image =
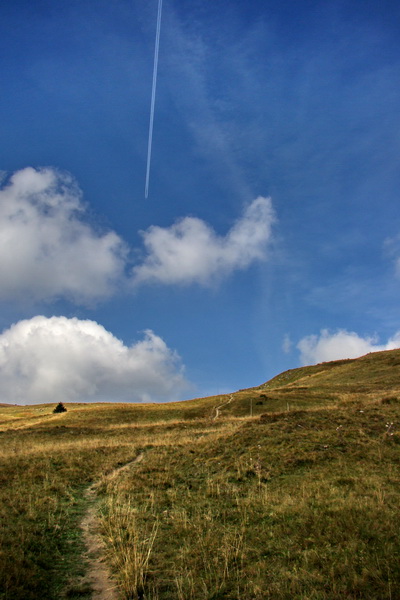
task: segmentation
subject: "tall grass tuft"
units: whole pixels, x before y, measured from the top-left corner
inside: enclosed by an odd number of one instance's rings
[[[118,497],[109,497],[104,503],[101,511],[100,526],[106,543],[107,551],[111,564],[118,580],[119,586],[123,591],[125,598],[141,600],[148,597],[145,593],[145,585],[149,577],[148,567],[158,529],[158,519],[145,508],[140,515],[137,509],[129,502]]]

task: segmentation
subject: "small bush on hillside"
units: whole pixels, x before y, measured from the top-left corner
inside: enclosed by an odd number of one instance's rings
[[[67,411],[67,410],[61,402],[54,408],[53,413],[62,413]]]

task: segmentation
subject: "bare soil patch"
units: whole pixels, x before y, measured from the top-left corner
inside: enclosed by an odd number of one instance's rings
[[[224,406],[226,406],[231,403],[233,399],[233,395],[231,393],[229,400],[226,402],[218,406],[216,406],[214,407],[215,413],[213,420],[215,420],[219,417],[221,410]]]

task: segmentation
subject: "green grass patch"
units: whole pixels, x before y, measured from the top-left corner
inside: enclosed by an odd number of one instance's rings
[[[400,545],[398,537],[400,437],[400,350],[372,354],[357,360],[341,361],[292,370],[260,386],[226,395],[161,405],[66,404],[67,412],[55,416],[53,404],[28,407],[0,406],[0,600],[89,599],[92,591],[85,579],[85,551],[79,524],[89,504],[83,492],[93,481],[99,482],[97,502],[107,554],[122,599],[163,600],[279,600],[400,599]],[[142,451],[143,460],[113,474],[113,470],[133,460]]]

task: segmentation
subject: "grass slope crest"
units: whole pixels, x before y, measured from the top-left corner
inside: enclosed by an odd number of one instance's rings
[[[0,519],[0,599],[11,600],[100,598],[103,593],[90,575],[95,557],[87,549],[80,525],[88,514],[93,515],[93,535],[99,536],[103,562],[109,566],[110,579],[104,583],[118,599],[169,600],[284,600],[400,599],[399,487],[400,437],[400,349],[360,357],[290,370],[259,386],[230,394],[167,404],[66,404],[67,412],[54,414],[55,405],[0,406]]]

